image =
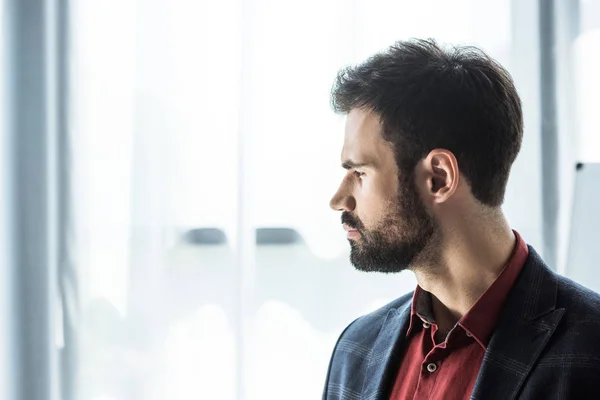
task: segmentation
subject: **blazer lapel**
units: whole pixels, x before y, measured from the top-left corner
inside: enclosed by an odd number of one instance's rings
[[[556,309],[557,282],[554,275],[543,262],[532,247],[529,247],[529,257],[518,279],[510,293],[494,334],[491,339],[470,399],[509,400],[515,399],[536,361],[552,336],[564,313],[565,309]]]
[[[394,374],[397,369],[394,365],[395,362],[399,368],[400,356],[400,351],[405,341],[410,318],[411,302],[401,308],[390,310],[388,313],[369,356],[361,399],[364,400],[388,400],[394,381]]]

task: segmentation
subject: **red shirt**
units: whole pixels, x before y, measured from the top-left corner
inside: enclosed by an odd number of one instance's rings
[[[435,345],[434,336],[438,328],[432,317],[431,299],[430,294],[417,286],[413,298],[410,324],[407,332],[408,342],[391,395],[391,400],[454,399],[469,399],[477,377],[486,349],[505,299],[513,286],[528,256],[528,247],[519,234],[515,231],[516,245],[510,260],[493,283],[448,334],[445,341]]]

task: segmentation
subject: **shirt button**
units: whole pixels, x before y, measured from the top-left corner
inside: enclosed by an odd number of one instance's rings
[[[437,369],[437,365],[434,363],[429,363],[427,366],[427,370],[431,373],[435,372]]]
[[[430,324],[426,322],[423,323],[423,328],[426,329],[428,329],[430,326]]]

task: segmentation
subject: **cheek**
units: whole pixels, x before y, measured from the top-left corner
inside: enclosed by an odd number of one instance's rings
[[[397,221],[398,217],[396,202],[397,198],[373,194],[368,196],[363,196],[362,201],[358,203],[357,214],[367,229],[380,228],[383,222],[391,218]]]
[[[387,202],[394,201],[397,196],[398,190],[398,183],[396,179],[392,179],[387,175],[378,175],[365,180],[362,185],[361,190],[365,197],[374,202]]]

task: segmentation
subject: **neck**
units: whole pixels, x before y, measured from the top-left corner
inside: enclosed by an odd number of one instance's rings
[[[483,219],[479,216],[473,216],[453,225],[452,230],[442,230],[442,237],[439,241],[434,264],[422,263],[414,270],[419,286],[432,294],[432,310],[440,331],[449,331],[496,279],[510,258],[515,246],[515,237],[502,213],[498,212]]]

